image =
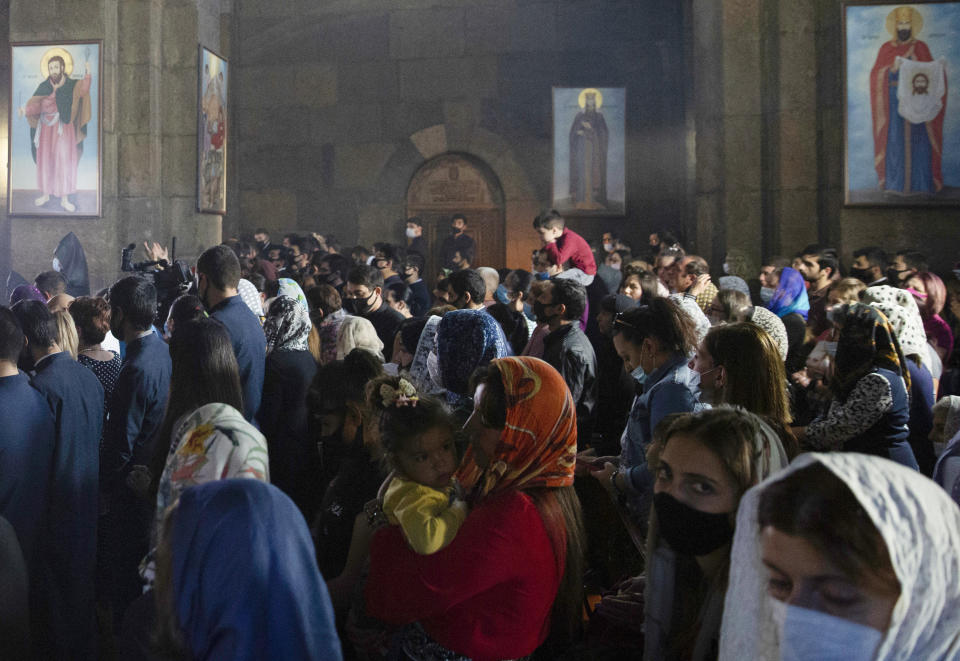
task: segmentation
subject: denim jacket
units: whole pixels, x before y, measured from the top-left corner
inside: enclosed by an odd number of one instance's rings
[[[648,508],[653,482],[653,476],[647,466],[646,453],[653,439],[653,431],[662,418],[672,413],[691,412],[703,408],[699,401],[699,375],[687,366],[689,359],[684,355],[676,354],[649,375],[638,387],[639,394],[635,397],[621,441],[621,457],[630,504],[644,512]]]

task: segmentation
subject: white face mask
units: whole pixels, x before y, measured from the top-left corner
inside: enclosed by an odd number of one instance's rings
[[[790,605],[771,598],[770,603],[779,634],[781,661],[802,661],[814,659],[828,661],[872,661],[883,639],[883,633],[873,628],[821,612]]]
[[[723,273],[729,275],[730,273],[730,268],[729,263],[725,262],[722,265]]]
[[[417,237],[417,230],[414,228],[406,228],[405,233],[407,238],[408,238],[412,239]]]
[[[62,270],[62,266],[58,258],[54,257],[52,261],[52,267],[54,271],[61,272]]]
[[[766,287],[761,287],[760,292],[760,296],[762,301],[766,303],[772,299],[775,289]]]
[[[605,243],[604,242],[603,247],[606,252],[612,252],[612,251],[614,247],[612,243]]]
[[[620,272],[622,263],[618,262],[614,263],[608,264],[609,267]]]

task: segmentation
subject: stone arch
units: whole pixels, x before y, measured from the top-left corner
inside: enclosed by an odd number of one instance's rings
[[[506,240],[504,218],[505,206],[504,194],[499,179],[486,163],[472,155],[461,153],[445,153],[431,158],[423,163],[410,180],[406,196],[406,217],[419,216],[423,222],[424,236],[429,246],[439,246],[448,232],[448,228],[453,215],[463,213],[468,223],[467,234],[474,239],[477,251],[471,265],[500,265],[506,262],[505,246]],[[435,247],[428,256],[427,275],[433,277],[443,265],[443,257]]]
[[[465,126],[449,121],[428,127],[414,133],[393,151],[380,172],[376,186],[377,207],[361,210],[361,220],[382,219],[382,226],[403,213],[406,206],[408,188],[416,173],[431,159],[447,154],[458,154],[482,164],[498,183],[502,191],[504,258],[500,263],[512,268],[530,268],[530,251],[539,244],[531,228],[531,221],[539,211],[542,204],[526,171],[516,160],[509,142],[497,134],[475,126]]]

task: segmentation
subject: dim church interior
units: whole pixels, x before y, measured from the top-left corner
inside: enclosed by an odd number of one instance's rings
[[[719,264],[728,248],[737,246],[754,262],[817,241],[839,246],[845,257],[864,244],[879,243],[888,249],[923,247],[937,268],[949,268],[958,253],[960,209],[948,207],[845,206],[841,1],[837,0],[537,0],[396,0],[305,0],[281,3],[259,0],[83,0],[54,17],[55,7],[18,0],[0,0],[0,13],[10,18],[0,38],[0,81],[11,78],[10,42],[102,40],[103,88],[100,92],[102,212],[99,218],[9,216],[7,170],[0,171],[0,276],[13,269],[30,275],[47,268],[60,237],[73,230],[87,249],[93,287],[105,285],[116,276],[122,245],[178,236],[178,253],[187,260],[224,238],[263,226],[279,232],[317,230],[336,234],[344,245],[403,239],[403,217],[424,216],[429,235],[457,209],[473,217],[470,227],[487,259],[499,266],[525,267],[536,241],[530,220],[554,198],[553,87],[626,87],[624,144],[625,214],[604,216],[582,208],[569,225],[592,241],[609,229],[635,244],[656,228],[672,227],[712,263]],[[196,201],[198,45],[206,46],[230,60],[226,214],[198,213]],[[9,149],[8,116],[0,122],[0,152]],[[0,109],[17,105],[3,84]]]

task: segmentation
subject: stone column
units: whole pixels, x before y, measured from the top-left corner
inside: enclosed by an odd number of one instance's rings
[[[17,0],[0,0],[0,10],[9,3],[9,33],[2,36],[13,41],[102,40],[101,103],[102,214],[100,218],[5,218],[5,199],[0,217],[0,244],[9,245],[10,257],[6,262],[0,249],[0,278],[12,267],[28,279],[49,268],[57,243],[68,231],[76,232],[86,251],[93,290],[109,285],[118,277],[121,246],[149,239],[166,243],[174,233],[178,236],[178,256],[195,257],[201,249],[220,241],[220,216],[196,213],[197,50],[199,41],[224,54],[220,42],[220,3],[216,0],[78,0],[53,6]],[[0,53],[0,65],[7,65],[8,51],[4,43]],[[10,243],[1,239],[9,226]],[[3,195],[7,195],[5,171],[3,173]],[[142,259],[142,248],[135,258]]]

